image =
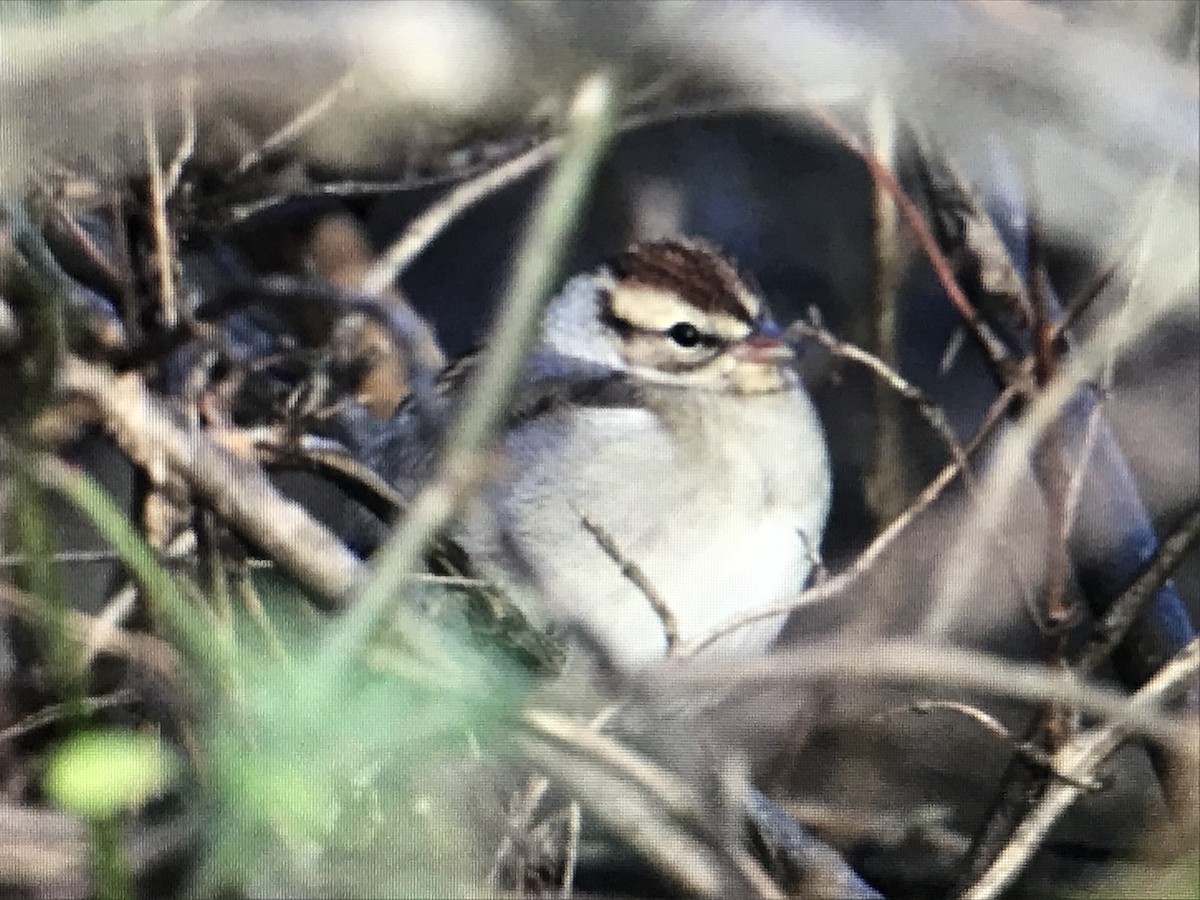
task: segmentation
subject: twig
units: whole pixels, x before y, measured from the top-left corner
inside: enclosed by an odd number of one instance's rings
[[[194,76],[189,76],[182,81],[181,111],[183,130],[179,146],[164,176],[162,189],[164,197],[171,197],[177,190],[184,168],[194,154],[196,145],[197,132],[195,96],[196,80]]]
[[[965,650],[927,641],[896,640],[872,644],[849,644],[841,639],[793,649],[779,650],[760,657],[733,662],[722,660],[668,660],[656,668],[650,677],[666,690],[696,689],[714,687],[730,689],[753,686],[792,685],[813,681],[850,680],[855,683],[898,682],[953,687],[1032,702],[1057,702],[1074,707],[1175,746],[1193,747],[1194,732],[1186,720],[1145,705],[1130,704],[1128,696],[1111,689],[1083,683],[1072,673],[1050,671],[1039,663],[1017,662],[976,650]]]
[[[155,257],[158,271],[159,291],[163,327],[172,331],[178,323],[179,313],[176,301],[173,267],[173,250],[167,217],[166,204],[167,196],[156,129],[153,96],[148,84],[143,90],[142,101],[143,132],[146,149],[151,205],[151,219],[155,240]]]
[[[964,447],[948,424],[944,411],[931,397],[900,375],[895,368],[879,357],[859,347],[839,339],[824,327],[808,322],[796,321],[786,329],[786,337],[803,337],[816,341],[833,355],[856,363],[866,368],[895,393],[915,406],[924,420],[938,435],[946,446],[950,456],[957,464],[961,472],[970,477],[968,457]]]
[[[973,705],[957,701],[939,700],[923,700],[902,708],[919,714],[927,714],[935,710],[944,710],[954,712],[972,720],[987,731],[1002,739],[1006,745],[1024,760],[1040,768],[1053,777],[1070,780],[1053,769],[1053,760],[1051,754],[1041,747],[1027,740],[1022,740],[1014,736],[1011,730],[993,716]],[[1098,781],[1087,783],[1079,783],[1075,785],[1085,790],[1095,790],[1101,786]]]
[[[375,557],[374,575],[355,604],[331,634],[321,652],[322,663],[342,665],[395,608],[402,575],[414,568],[430,538],[453,514],[482,469],[481,460],[498,427],[519,377],[524,356],[535,338],[545,304],[549,301],[575,224],[612,131],[610,124],[614,99],[612,85],[606,77],[594,76],[581,85],[573,103],[571,122],[559,163],[548,183],[518,258],[519,262],[488,347],[471,382],[458,419],[451,432],[436,477],[419,492],[402,524]]]
[[[929,261],[947,297],[986,353],[998,376],[1008,385],[1019,373],[1007,349],[966,296],[956,278],[952,267],[937,242],[920,210],[895,177],[857,137],[829,111],[810,102],[806,107],[811,115],[829,130],[831,134],[863,161],[873,179],[895,198],[901,216]]]
[[[298,504],[281,496],[258,467],[220,447],[200,428],[178,424],[170,408],[147,391],[136,374],[116,375],[93,363],[70,356],[64,363],[60,375],[63,388],[86,396],[96,404],[106,425],[129,455],[143,466],[168,466],[187,481],[212,508],[302,582],[336,604],[345,603],[352,587],[365,576],[365,567],[326,529],[318,523]]]
[[[115,561],[119,558],[115,552],[109,549],[99,549],[95,550],[82,550],[56,551],[50,558],[52,562],[68,565],[78,565],[99,563]],[[32,561],[27,553],[8,553],[0,556],[0,568],[8,568],[27,564]]]
[[[534,170],[553,160],[565,147],[561,138],[549,138],[454,187],[439,201],[425,210],[413,220],[381,256],[364,278],[360,288],[367,294],[378,294],[393,284],[444,229],[466,210],[488,196],[518,181]],[[613,124],[614,132],[623,133],[661,122],[762,108],[760,105],[741,103],[708,103],[673,109],[666,112],[630,115]],[[453,180],[453,176],[424,180],[413,185],[421,187]],[[348,185],[335,195],[352,193]]]
[[[97,640],[96,650],[118,654],[145,667],[171,683],[175,680],[180,669],[179,656],[172,645],[152,635],[112,628],[101,627],[95,617],[71,610],[67,618],[68,631],[73,640],[86,646],[88,641]],[[45,615],[41,600],[0,581],[0,605],[27,619],[33,619]]]
[[[517,181],[554,158],[563,147],[562,138],[550,138],[476,177],[455,186],[443,198],[426,209],[413,220],[363,276],[361,290],[370,295],[379,294],[391,287],[411,264],[447,226],[465,210],[487,196]]]
[[[82,667],[86,669],[91,664],[100,648],[108,641],[110,637],[136,608],[137,588],[134,583],[128,582],[114,594],[94,620],[94,626],[87,634],[84,642]]]
[[[82,713],[90,713],[130,703],[136,699],[134,693],[128,689],[121,689],[105,695],[86,697],[66,703],[50,704],[27,716],[10,726],[0,730],[0,744],[14,739],[65,718],[72,718]]]
[[[1130,627],[1143,613],[1146,607],[1200,537],[1200,505],[1196,505],[1169,537],[1163,540],[1156,555],[1129,588],[1111,604],[1094,635],[1080,652],[1076,667],[1085,672],[1092,671],[1108,658],[1127,633]]]
[[[329,110],[344,92],[354,84],[354,72],[348,72],[309,105],[261,142],[259,146],[245,153],[236,166],[236,174],[243,175],[275,150],[293,140]]]
[[[592,536],[600,548],[620,569],[621,575],[633,584],[649,603],[662,624],[668,655],[673,654],[678,642],[678,622],[673,612],[640,568],[623,554],[613,538],[600,526],[593,522],[585,515],[577,513],[584,527]]]
[[[677,880],[703,896],[728,896],[735,872],[742,894],[751,889],[756,896],[782,899],[783,894],[757,862],[744,853],[720,852],[688,831],[703,830],[704,814],[698,797],[691,787],[672,773],[611,738],[557,713],[532,708],[522,715],[527,725],[536,733],[562,745],[587,762],[599,765],[589,774],[587,766],[571,766],[572,779],[566,779],[565,765],[536,741],[522,741],[528,754],[545,762],[557,761],[558,776],[574,784],[577,790],[592,786],[589,806],[636,849]],[[598,796],[587,775],[602,776],[605,768],[621,778]]]
[[[542,775],[536,775],[529,780],[520,802],[507,817],[506,831],[497,849],[488,882],[491,886],[496,886],[502,864],[514,848],[512,834],[527,828],[532,817],[550,785],[549,779]],[[600,731],[620,709],[619,704],[608,704],[586,725],[591,730]]]
[[[1066,595],[1071,563],[1067,542],[1074,516],[1070,507],[1071,477],[1067,472],[1066,450],[1066,424],[1056,417],[1047,426],[1036,445],[1031,462],[1046,501],[1053,524],[1051,538],[1046,544],[1045,623],[1050,640],[1047,663],[1052,666],[1065,666],[1065,630],[1070,621],[1071,612]],[[1031,225],[1029,232],[1030,272],[1029,303],[1032,315],[1030,323],[1034,380],[1039,390],[1043,391],[1057,374],[1059,361],[1051,318],[1051,288],[1043,265],[1041,241],[1036,227]],[[1042,716],[1052,747],[1064,721],[1064,711],[1048,709]],[[1082,490],[1082,477],[1087,467],[1085,456],[1075,470],[1075,484]]]
[[[1094,780],[1097,768],[1128,738],[1127,724],[1111,723],[1076,736],[1054,755],[1054,769],[1069,777],[1070,781],[1061,781],[1049,786],[1035,807],[1020,824],[1007,844],[984,873],[963,895],[964,900],[988,900],[999,895],[1021,872],[1040,847],[1055,822],[1084,792],[1076,785]],[[1154,709],[1180,690],[1186,682],[1200,672],[1200,640],[1193,640],[1184,650],[1168,663],[1126,702],[1130,712]],[[1195,754],[1195,721],[1186,731],[1191,738],[1190,753]]]
[[[1086,284],[1064,304],[1064,310],[1055,325],[1056,339],[1059,339],[1070,330],[1103,292],[1120,267],[1124,253],[1110,262],[1090,278]]]
[[[301,466],[323,471],[370,496],[365,505],[383,518],[393,518],[403,513],[407,505],[402,495],[375,471],[333,441],[306,434],[293,441],[284,440],[279,428],[271,428],[268,433],[259,433],[246,429],[256,448],[266,460]]]
[[[276,208],[302,200],[310,200],[324,198],[343,198],[354,199],[419,190],[456,183],[464,177],[460,170],[428,176],[407,178],[395,181],[369,181],[348,179],[312,185],[300,190],[266,196],[256,200],[229,206],[224,212],[233,223],[239,223]],[[486,166],[470,169],[469,176],[491,169]]]

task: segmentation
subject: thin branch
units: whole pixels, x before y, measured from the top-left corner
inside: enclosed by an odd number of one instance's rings
[[[180,659],[173,645],[152,635],[101,626],[95,617],[71,610],[67,618],[68,633],[73,640],[86,647],[90,641],[96,641],[96,650],[120,655],[146,668],[169,682],[175,682],[181,667]],[[0,581],[0,605],[27,620],[34,620],[45,615],[41,600]]]
[[[256,200],[229,206],[224,212],[233,223],[239,223],[252,218],[260,214],[297,201],[324,198],[358,199],[443,186],[458,182],[465,176],[460,170],[421,177],[415,177],[392,181],[369,181],[348,179],[312,185],[300,190],[266,196]],[[491,169],[488,165],[470,169],[468,177]]]
[[[48,558],[53,562],[66,565],[79,565],[111,562],[119,559],[118,555],[110,549],[97,549],[95,550],[81,550],[57,551]],[[28,564],[31,560],[27,553],[8,553],[0,556],[0,568],[9,568]]]
[[[868,369],[882,382],[902,398],[915,406],[921,416],[938,435],[946,446],[950,456],[957,464],[961,473],[970,474],[967,452],[948,423],[943,409],[927,394],[907,380],[892,366],[879,357],[859,347],[839,339],[824,327],[810,322],[796,321],[786,329],[786,338],[804,337],[817,342],[835,356],[854,362]]]
[[[109,641],[112,635],[120,630],[120,626],[132,613],[136,607],[137,595],[137,586],[130,581],[114,594],[94,620],[94,627],[90,629],[84,641],[82,667],[86,669],[91,664],[99,650]]]
[[[166,205],[167,195],[156,129],[153,95],[148,84],[143,90],[142,103],[143,132],[146,150],[151,206],[151,220],[155,241],[155,256],[157,267],[163,327],[172,331],[178,323],[179,315],[174,284],[173,249],[167,217]]]
[[[245,153],[236,166],[236,174],[243,175],[277,149],[295,139],[329,110],[354,82],[354,72],[348,72],[308,106],[298,113],[281,127],[270,135],[256,148]]]
[[[179,423],[169,406],[148,392],[136,374],[116,375],[98,365],[70,356],[61,368],[61,385],[68,390],[86,396],[95,403],[105,424],[126,452],[143,467],[168,467],[179,474],[220,515],[307,586],[337,604],[346,602],[353,586],[365,577],[365,567],[325,528],[314,520],[300,505],[282,496],[257,466],[220,447],[200,428]]]
[[[806,107],[810,114],[830,131],[832,135],[862,160],[874,180],[895,198],[901,216],[929,261],[949,301],[976,338],[991,362],[996,373],[1008,385],[1021,372],[1004,345],[966,296],[958,282],[951,265],[939,245],[920,210],[895,177],[870,149],[829,111],[810,102]]]
[[[564,747],[593,766],[572,765],[570,783],[588,795],[592,810],[659,867],[702,896],[728,896],[734,873],[743,891],[752,890],[756,896],[782,899],[783,894],[757,862],[744,853],[711,846],[690,832],[704,831],[705,813],[696,792],[678,776],[615,740],[565,716],[549,711],[530,709],[522,717],[533,732]],[[565,761],[545,752],[551,748],[528,740],[522,742],[529,754],[545,762],[555,761],[559,778],[566,780]],[[605,779],[611,787],[600,795],[585,789],[605,774],[604,769],[616,774],[620,780]]]
[[[544,775],[537,775],[530,778],[519,804],[514,806],[506,821],[506,833],[502,838],[495,855],[493,866],[488,878],[488,883],[496,887],[502,864],[512,852],[514,843],[511,835],[527,828],[534,814],[550,786],[550,781]],[[586,725],[590,730],[599,731],[610,721],[620,708],[619,704],[608,704]]]
[[[194,155],[197,137],[196,107],[195,100],[196,80],[194,76],[189,76],[182,81],[181,111],[183,130],[179,146],[164,176],[162,189],[164,197],[171,197],[177,190],[184,168]]]
[[[1001,739],[1007,746],[1024,760],[1043,770],[1052,777],[1069,780],[1066,776],[1053,770],[1053,759],[1050,753],[1032,742],[1015,737],[1011,730],[1002,723],[997,718],[973,705],[957,701],[941,700],[923,700],[901,708],[924,715],[936,710],[943,710],[957,713],[973,721],[987,731]],[[1077,787],[1086,790],[1096,790],[1102,786],[1097,780],[1089,783],[1075,783]]]
[[[396,281],[440,233],[464,211],[486,197],[514,183],[553,159],[563,147],[562,138],[550,138],[476,177],[455,186],[445,196],[418,215],[380,256],[363,277],[361,288],[364,293],[377,295],[393,286]]]
[[[9,741],[56,722],[77,717],[80,713],[88,714],[118,706],[129,704],[136,700],[135,694],[130,689],[120,689],[112,693],[99,696],[90,696],[68,702],[47,705],[10,726],[0,729],[0,744]]]
[[[1062,815],[1084,793],[1076,784],[1094,781],[1097,769],[1128,737],[1127,725],[1111,723],[1078,735],[1054,755],[1054,769],[1071,779],[1050,785],[1037,804],[1016,830],[1007,844],[985,872],[963,895],[964,900],[989,900],[996,897],[1018,877],[1033,856],[1041,847],[1049,831]],[[1200,672],[1200,639],[1196,639],[1169,662],[1128,701],[1129,712],[1155,709],[1179,691]],[[1190,753],[1195,755],[1196,730],[1194,719],[1186,732],[1190,739]]]
[[[1156,555],[1129,588],[1110,605],[1094,635],[1080,652],[1076,667],[1085,672],[1092,671],[1109,657],[1185,556],[1200,540],[1200,505],[1196,505],[1170,536],[1163,540]]]
[[[650,677],[666,690],[691,690],[711,687],[733,689],[837,680],[858,684],[886,682],[935,685],[940,688],[957,688],[1032,702],[1055,702],[1068,705],[1175,746],[1194,747],[1194,731],[1189,720],[1144,704],[1131,704],[1128,696],[1114,690],[1081,682],[1074,673],[1048,670],[1040,663],[1014,661],[981,651],[960,649],[926,641],[896,640],[872,644],[848,644],[842,639],[802,647],[775,651],[757,658],[731,661],[721,659],[683,660],[677,657],[656,667]]]
[[[295,441],[284,439],[281,428],[273,427],[266,432],[257,432],[251,429],[244,431],[267,463],[280,463],[302,466],[324,472],[366,494],[364,505],[385,519],[401,515],[407,507],[404,497],[375,471],[335,442],[308,434],[302,435]]]
[[[565,148],[562,138],[549,138],[455,186],[444,197],[417,216],[384,252],[364,278],[360,289],[375,296],[390,287],[446,228],[465,211],[483,199],[512,184],[554,159]],[[648,113],[626,116],[612,126],[615,132],[624,133],[659,123],[762,108],[757,104],[741,103],[707,103],[675,108],[662,113]],[[454,179],[450,176],[417,182],[413,187],[423,187]],[[341,196],[351,192],[344,187],[335,194]]]
[[[1119,269],[1125,255],[1124,253],[1111,261],[1091,277],[1083,287],[1064,304],[1064,309],[1055,326],[1056,339],[1059,339],[1070,330],[1103,292]]]
[[[613,538],[600,526],[593,522],[585,515],[579,514],[582,524],[595,540],[600,548],[620,569],[621,575],[633,584],[648,602],[662,624],[668,655],[673,654],[679,639],[677,620],[673,612],[640,568],[623,554]]]
[[[460,185],[467,179],[485,177],[499,166],[503,166],[537,150],[543,143],[539,142],[531,147],[522,144],[522,148],[497,164],[498,154],[491,154],[480,163],[430,175],[409,177],[394,181],[343,180],[318,184],[296,191],[273,195],[249,202],[231,205],[226,212],[235,224],[294,201],[328,197],[354,199],[421,190],[449,185]],[[624,117],[615,128],[621,134],[651,125],[722,114],[731,114],[762,109],[761,104],[742,101],[732,102],[700,103],[674,107],[663,112],[634,114]],[[428,237],[426,247],[452,219],[445,221]],[[542,164],[550,162],[556,154],[556,149],[542,160]],[[458,215],[472,204],[457,209]],[[475,200],[483,198],[489,192],[483,192]]]

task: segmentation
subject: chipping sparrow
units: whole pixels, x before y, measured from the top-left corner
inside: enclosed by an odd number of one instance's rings
[[[693,639],[741,614],[782,600],[802,589],[816,558],[830,503],[830,471],[822,427],[791,365],[793,357],[761,301],[717,250],[694,240],[637,244],[607,264],[571,279],[548,307],[541,342],[534,352],[499,443],[502,466],[462,515],[455,535],[481,573],[504,587],[536,622],[581,625],[623,668],[639,667],[662,657],[667,649],[663,617],[583,522],[606,534],[623,560],[637,567],[673,616],[680,641]],[[431,418],[410,409],[388,425],[385,438],[368,455],[409,495],[431,471],[434,445]],[[740,630],[711,645],[717,650],[758,650],[776,637],[782,616]],[[470,369],[470,362],[448,369],[439,401],[451,416]]]

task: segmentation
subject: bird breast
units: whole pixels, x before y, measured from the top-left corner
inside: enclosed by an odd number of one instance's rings
[[[806,394],[798,389],[748,397],[718,394],[685,397],[666,387],[645,406],[572,408],[508,432],[503,445],[507,474],[488,485],[466,518],[462,540],[485,573],[507,587],[535,618],[571,622],[586,628],[622,666],[639,667],[660,658],[667,648],[662,618],[583,523],[584,517],[612,540],[624,562],[636,566],[673,614],[680,641],[693,640],[737,616],[784,599],[800,591],[811,570],[829,507],[829,469],[822,429]],[[779,616],[714,645],[717,650],[753,650],[771,641],[783,622]]]

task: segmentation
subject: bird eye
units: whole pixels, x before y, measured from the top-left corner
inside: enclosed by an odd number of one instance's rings
[[[681,347],[690,348],[697,346],[701,340],[701,336],[698,330],[691,323],[685,322],[679,322],[672,326],[667,332],[667,336],[674,342]]]

